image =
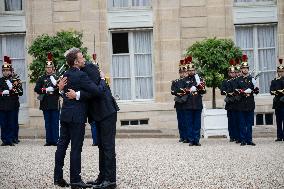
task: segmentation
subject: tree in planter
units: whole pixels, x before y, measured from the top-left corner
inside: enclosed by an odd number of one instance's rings
[[[82,46],[83,42],[82,41],[82,33],[74,31],[63,31],[57,32],[55,36],[51,36],[44,34],[36,38],[28,49],[28,53],[34,58],[32,62],[29,66],[30,74],[29,73],[30,82],[36,82],[39,77],[45,73],[45,64],[47,60],[47,56],[48,52],[51,52],[53,56],[53,63],[58,70],[62,65],[65,65],[65,60],[64,53],[69,49],[73,47],[81,48],[80,49],[88,61],[91,58],[87,54],[87,48]]]
[[[222,82],[227,74],[227,68],[229,67],[229,63],[230,59],[240,59],[242,55],[242,52],[240,48],[235,46],[234,42],[230,39],[222,39],[211,38],[198,42],[194,43],[192,46],[187,49],[186,54],[187,56],[191,55],[193,57],[193,61],[197,67],[197,71],[200,75],[204,77],[207,86],[212,88],[212,108],[216,108],[216,96],[215,89],[220,86]]]

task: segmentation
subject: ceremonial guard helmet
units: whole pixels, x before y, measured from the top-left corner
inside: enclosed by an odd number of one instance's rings
[[[188,63],[187,64],[187,70],[191,71],[189,70],[195,70],[195,66],[192,61],[192,56],[188,56],[187,59]]]
[[[241,68],[249,68],[248,62],[248,58],[246,54],[244,54],[243,56],[242,54],[242,59]]]
[[[47,59],[49,60],[46,61],[46,65],[44,66],[49,67],[53,67],[54,66],[53,61],[53,56],[51,52],[48,52]]]
[[[9,56],[4,56],[4,61],[2,67],[2,71],[4,69],[8,69],[12,70],[12,65],[11,60]]]
[[[235,65],[235,70],[236,72],[240,72],[241,67],[240,64],[240,59],[238,58],[236,58]]]
[[[233,59],[231,59],[229,63],[230,65],[228,69],[229,72],[235,72],[235,60]]]
[[[179,66],[179,72],[186,71],[187,69],[186,64],[184,59],[182,59],[181,61],[180,59]]]
[[[277,71],[284,71],[284,66],[282,65],[283,61],[283,59],[279,59],[279,66],[277,67]]]

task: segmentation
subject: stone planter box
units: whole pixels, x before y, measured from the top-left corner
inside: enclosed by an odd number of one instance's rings
[[[228,128],[227,115],[227,111],[224,109],[208,109],[204,108],[202,114],[202,133],[204,137],[204,138],[208,138],[210,136],[226,136],[228,139],[229,137]]]

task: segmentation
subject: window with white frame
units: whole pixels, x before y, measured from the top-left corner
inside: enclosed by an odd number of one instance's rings
[[[25,54],[25,35],[16,34],[14,35],[0,35],[0,65],[2,68],[3,62],[3,57],[6,55],[10,57],[12,61],[12,67],[13,67],[16,74],[18,74],[22,82],[23,90],[24,94],[20,98],[20,103],[26,103],[27,101],[26,88],[26,75]],[[0,75],[2,78],[2,71]]]
[[[8,14],[12,13],[16,13],[24,11],[23,10],[23,0],[0,0],[0,12],[4,13],[5,12],[10,13]]]
[[[152,31],[131,31],[127,32],[112,32],[112,74],[113,84],[112,86],[114,95],[117,99],[122,100],[138,100],[153,99],[153,82],[152,59]]]
[[[276,24],[271,24],[269,25],[254,25],[246,26],[248,25],[240,26],[236,26],[235,30],[236,34],[236,44],[241,48],[244,53],[248,55],[248,62],[250,66],[250,70],[256,73],[261,72],[258,80],[260,89],[260,93],[269,93],[269,88],[271,80],[275,77],[276,71],[276,65],[277,43],[277,34],[276,30],[277,26]]]
[[[144,7],[150,7],[151,1],[152,0],[108,0],[108,4],[109,8],[127,8]]]

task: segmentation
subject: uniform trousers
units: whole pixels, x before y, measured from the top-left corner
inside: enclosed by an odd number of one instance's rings
[[[1,134],[1,139],[4,144],[11,144],[13,143],[14,135],[16,127],[16,120],[15,118],[18,112],[17,110],[13,110],[9,111],[0,111],[0,116]]]
[[[183,110],[177,110],[176,108],[177,119],[178,123],[178,127],[180,138],[181,140],[185,140],[187,139],[186,132],[185,117],[185,111]]]
[[[96,125],[95,121],[91,123],[90,122],[92,136],[93,144],[97,144],[97,132]]]
[[[241,111],[239,112],[240,124],[240,138],[241,142],[250,143],[252,142],[252,128],[254,121],[254,112],[252,111]]]
[[[199,143],[200,138],[201,120],[201,116],[202,110],[186,110],[185,113],[185,118],[187,134],[189,142],[194,143]]]
[[[58,140],[59,136],[59,110],[43,110],[44,119],[45,121],[46,139],[46,143],[51,144],[56,144]]]
[[[276,120],[277,128],[277,139],[283,139],[284,141],[284,108],[279,108],[281,109],[275,109]]]

